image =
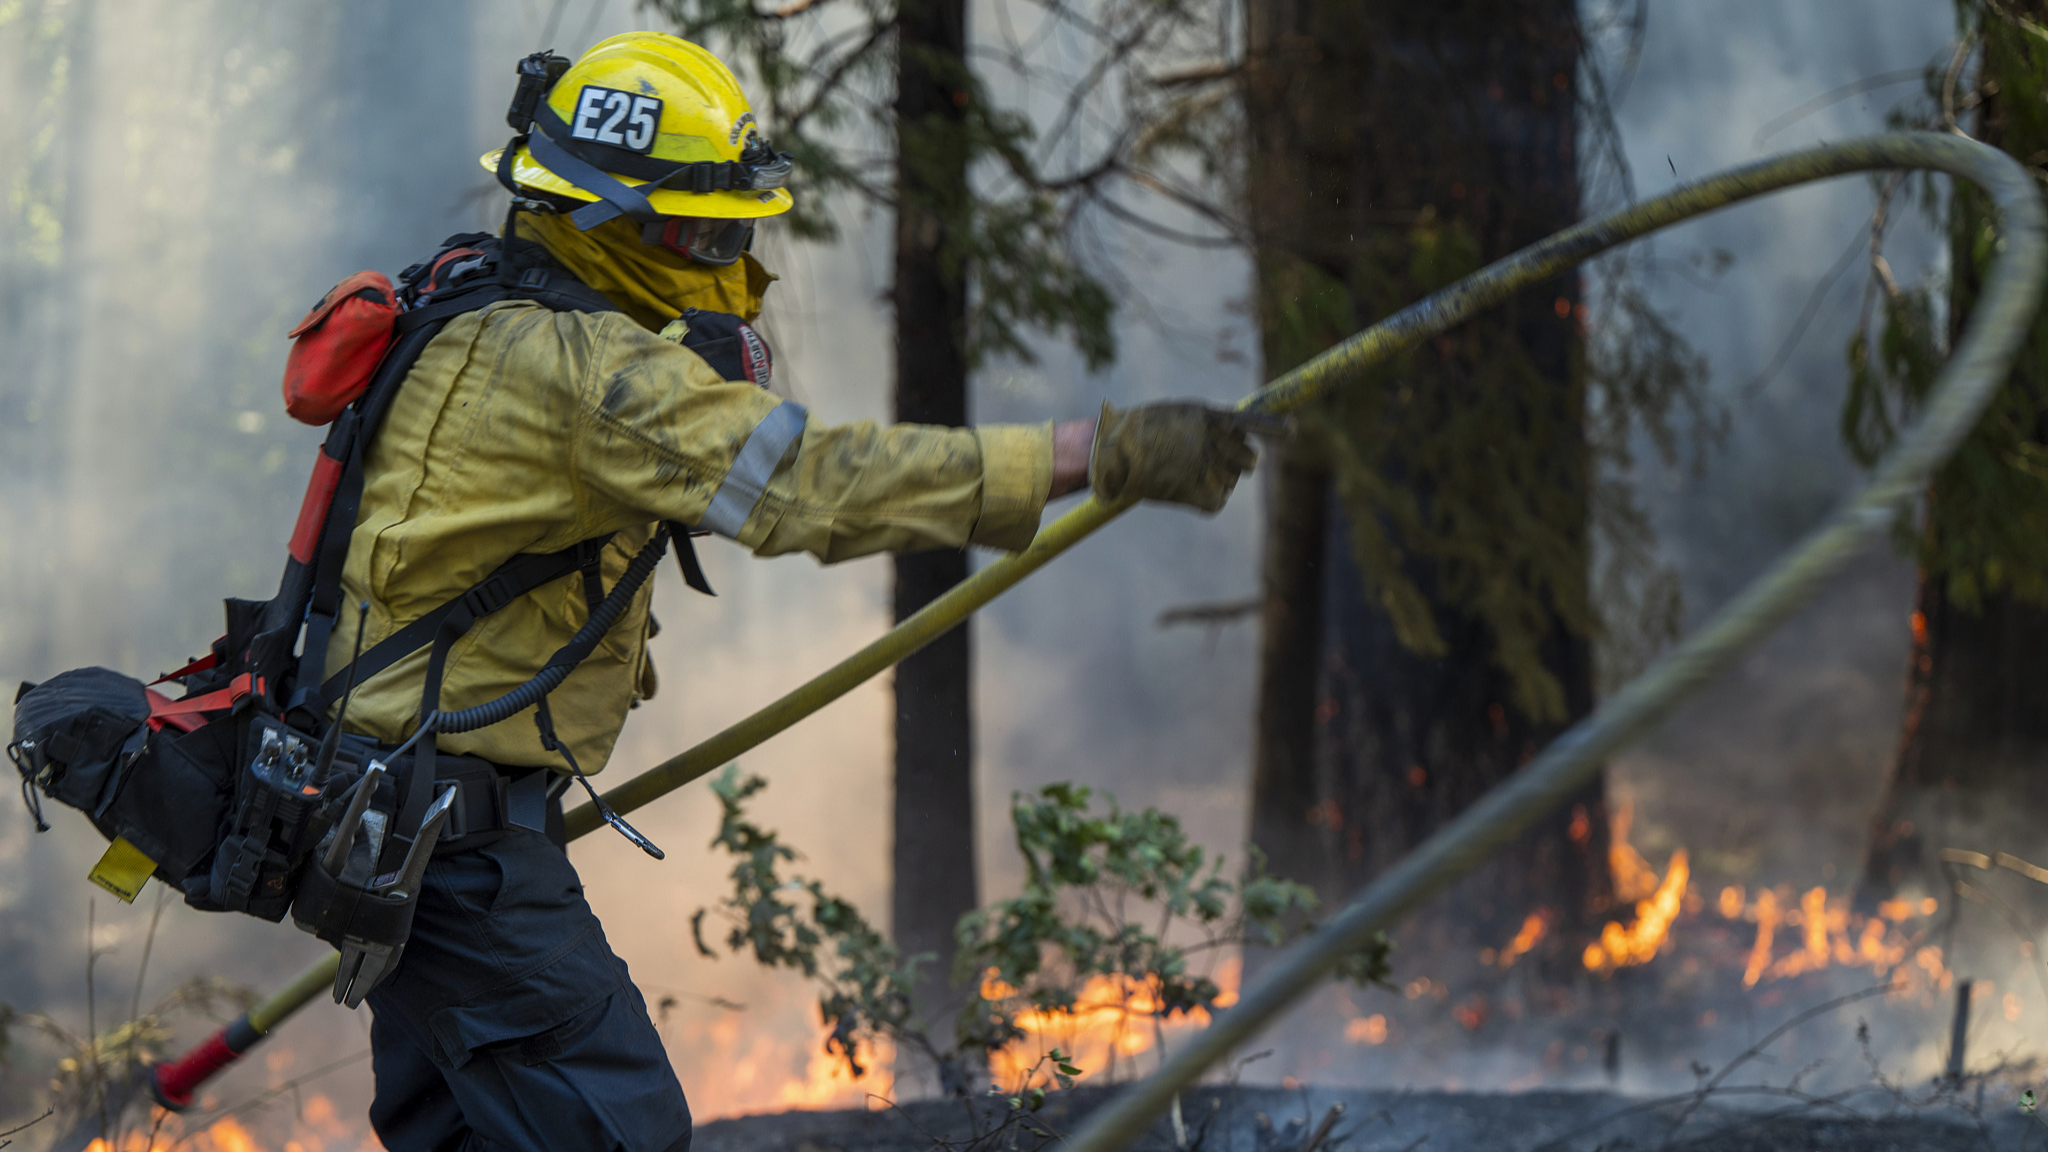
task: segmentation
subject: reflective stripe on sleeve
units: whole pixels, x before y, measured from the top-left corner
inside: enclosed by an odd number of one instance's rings
[[[735,539],[767,487],[773,471],[791,444],[801,436],[806,424],[806,408],[792,401],[784,400],[753,429],[696,526]]]

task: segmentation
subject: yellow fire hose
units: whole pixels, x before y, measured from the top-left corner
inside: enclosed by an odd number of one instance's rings
[[[1853,173],[1897,169],[1937,170],[1977,184],[1989,193],[2002,214],[2002,240],[1971,322],[1933,389],[1922,420],[1880,464],[1871,483],[1701,628],[1382,876],[1319,930],[1282,953],[1242,997],[1146,1078],[1125,1088],[1095,1113],[1068,1146],[1071,1152],[1108,1152],[1131,1144],[1180,1092],[1408,910],[1470,870],[1597,775],[1604,760],[1647,731],[1810,600],[1824,582],[1902,515],[1975,422],[2004,377],[2035,313],[2048,263],[2042,204],[2031,175],[2003,152],[1958,136],[1909,132],[1818,146],[1719,174],[1556,234],[1412,305],[1269,383],[1240,404],[1240,409],[1278,415],[1298,410],[1369,368],[1517,293],[1622,243],[1771,191]],[[1042,530],[1026,550],[991,563],[855,654],[736,724],[604,794],[616,811],[627,813],[700,777],[785,730],[914,652],[1127,509],[1090,498]],[[331,984],[337,957],[328,957],[244,1017],[259,1038]],[[581,837],[601,823],[591,805],[567,813],[568,835]]]

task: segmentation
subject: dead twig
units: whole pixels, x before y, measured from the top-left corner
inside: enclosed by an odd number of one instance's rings
[[[11,1137],[54,1115],[54,1108],[15,1127],[0,1132],[0,1150],[10,1146],[12,1142]]]
[[[371,1050],[364,1049],[330,1062],[289,1081],[199,1119],[187,1121],[184,1126],[186,1130],[171,1144],[169,1152],[173,1152],[222,1119],[241,1115],[287,1092],[295,1091],[298,1087],[370,1056]]]
[[[1814,1019],[1856,1002],[1895,991],[1898,986],[1889,982],[1840,997],[1800,1013],[1771,1031],[1737,1056],[1693,1092],[1691,1101],[1674,1121],[1665,1139],[1668,1144],[1711,1095],[1720,1090],[1723,1082],[1739,1068],[1761,1056],[1766,1049],[1787,1033]]]
[[[1318,1152],[1330,1135],[1335,1126],[1345,1111],[1345,1105],[1340,1102],[1332,1106],[1299,1152]]]
[[[1257,613],[1263,602],[1259,596],[1238,600],[1190,604],[1169,608],[1161,612],[1156,619],[1156,626],[1163,629],[1180,625],[1204,625],[1215,626],[1234,622]]]
[[[1881,88],[1922,79],[1927,74],[1924,68],[1896,70],[1872,75],[1827,91],[1773,118],[1758,129],[1752,138],[1752,150],[1760,150],[1769,138],[1785,128],[1814,113],[1832,105]]]
[[[1865,229],[1860,225],[1850,243],[1836,263],[1816,284],[1791,329],[1765,368],[1744,387],[1744,398],[1754,398],[1772,383],[1788,363],[1827,298],[1841,278],[1853,265],[1865,245]]]

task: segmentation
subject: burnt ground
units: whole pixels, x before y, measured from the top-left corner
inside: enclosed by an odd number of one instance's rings
[[[1912,1149],[1934,1152],[2037,1152],[2048,1149],[2048,1128],[1998,1101],[1963,1096],[1916,1101],[1877,1091],[1821,1098],[1770,1089],[1768,1096],[1646,1101],[1593,1091],[1510,1094],[1206,1088],[1183,1099],[1189,1152],[1633,1152],[1637,1150],[1871,1152]],[[921,1152],[938,1147],[956,1152],[1053,1152],[1060,1143],[1015,1127],[995,1132],[987,1118],[1002,1112],[980,1104],[980,1139],[963,1101],[928,1101],[884,1111],[798,1112],[714,1121],[697,1128],[693,1152]],[[1072,1133],[1109,1090],[1081,1088],[1051,1097],[1036,1119],[1051,1133]],[[1169,1121],[1161,1120],[1135,1148],[1141,1152],[1173,1152],[1178,1146]],[[1337,1104],[1344,1108],[1321,1141],[1315,1136]]]

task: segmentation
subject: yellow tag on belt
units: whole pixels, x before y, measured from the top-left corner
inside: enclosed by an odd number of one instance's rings
[[[110,892],[125,903],[132,903],[154,871],[155,862],[124,838],[116,838],[91,871],[88,878]]]

